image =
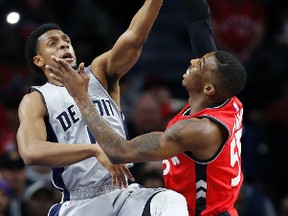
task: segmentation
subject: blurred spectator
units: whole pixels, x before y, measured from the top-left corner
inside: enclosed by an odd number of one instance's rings
[[[267,9],[265,3],[267,2],[264,0],[218,0],[216,1],[212,0],[208,0],[211,10],[214,34],[216,43],[219,49],[225,50],[237,56],[243,63],[247,62],[250,58],[251,54],[255,47],[257,47],[262,40],[266,30],[267,20]]]
[[[127,123],[129,138],[132,138],[141,134],[157,130],[162,130],[164,129],[161,124],[161,109],[159,101],[150,93],[145,93],[144,93],[140,95],[139,96],[137,100],[132,108],[131,119]]]
[[[9,142],[5,141],[9,139],[9,134],[7,126],[8,120],[7,114],[5,106],[4,106],[0,104],[0,111],[1,115],[0,122],[0,156],[5,152],[7,148],[7,143]]]
[[[288,216],[288,195],[286,195],[281,199],[280,203],[279,208],[279,216]]]
[[[3,181],[7,182],[7,183],[11,188],[12,192],[12,196],[11,200],[10,205],[11,216],[21,216],[22,214],[23,206],[23,202],[22,198],[24,191],[26,187],[26,180],[25,165],[18,152],[17,149],[10,149],[4,153],[0,158],[0,179]]]
[[[133,138],[144,133],[155,131],[164,130],[162,123],[163,120],[161,114],[161,107],[159,102],[155,96],[149,92],[145,92],[140,94],[138,98],[135,102],[132,108],[131,114],[131,118],[127,122],[127,126],[129,138]],[[136,181],[141,181],[140,176],[143,171],[143,165],[146,163],[135,163],[131,169],[131,173],[132,173]]]
[[[26,173],[27,179],[30,185],[31,184],[35,182],[40,181],[51,182],[52,172],[50,168],[49,167],[35,166],[27,166],[26,169]]]
[[[10,211],[10,201],[12,197],[12,191],[10,187],[7,183],[2,180],[0,182],[0,216],[11,216]]]
[[[160,75],[154,74],[153,73],[150,75],[148,75],[144,81],[143,86],[143,90],[144,92],[148,92],[156,98],[156,99],[160,105],[161,116],[162,120],[162,126],[160,127],[166,128],[168,122],[174,115],[178,110],[174,110],[174,108],[172,104],[172,98],[171,91],[165,78]]]
[[[137,176],[133,176],[136,178],[137,178],[138,182],[145,187],[164,187],[163,171],[162,166],[162,161],[150,161],[148,162],[142,163],[139,165],[138,163],[138,169]]]
[[[52,205],[59,201],[60,200],[56,200],[55,194],[55,190],[50,183],[43,181],[38,181],[28,186],[24,194],[24,205],[25,203],[24,211],[24,215],[35,216],[47,216],[50,208]]]
[[[261,191],[254,187],[244,182],[240,191],[238,199],[235,205],[236,208],[238,212],[239,216],[277,216],[275,208],[269,197]]]
[[[288,180],[288,176],[286,172],[275,172],[281,164],[288,164],[287,152],[288,152],[287,138],[288,128],[288,117],[287,113],[288,107],[288,64],[287,60],[288,52],[288,44],[283,40],[278,38],[285,38],[285,31],[281,31],[274,35],[269,43],[263,44],[255,50],[249,64],[247,64],[247,70],[249,74],[246,87],[243,92],[243,102],[246,108],[246,116],[245,120],[246,126],[249,126],[251,135],[258,136],[258,142],[254,144],[252,140],[246,139],[247,144],[243,144],[247,147],[256,145],[257,155],[250,155],[250,158],[261,158],[257,161],[262,175],[257,179],[261,179],[263,188],[269,192],[274,203],[278,205],[281,197],[288,193],[288,189],[287,184]],[[287,22],[283,19],[283,26]],[[251,127],[255,132],[251,133]],[[251,166],[248,163],[246,167]]]
[[[158,172],[151,170],[152,171],[147,171],[141,172],[140,176],[138,177],[139,181],[139,183],[145,187],[157,188],[158,187],[164,187],[164,182],[162,174],[161,174]]]

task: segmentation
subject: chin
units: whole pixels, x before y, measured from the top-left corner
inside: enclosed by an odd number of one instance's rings
[[[182,83],[181,83],[184,88],[185,86],[185,82],[186,81],[182,80]]]

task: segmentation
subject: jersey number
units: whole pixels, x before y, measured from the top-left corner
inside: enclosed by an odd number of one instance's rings
[[[230,154],[230,165],[233,167],[235,167],[236,163],[238,164],[238,175],[234,178],[231,179],[231,186],[235,186],[238,185],[241,179],[241,166],[240,162],[241,152],[241,143],[240,141],[242,133],[242,129],[241,129],[236,132],[234,137],[231,143]]]

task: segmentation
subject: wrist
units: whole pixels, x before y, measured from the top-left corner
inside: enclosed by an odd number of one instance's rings
[[[88,95],[89,94],[85,94],[81,96],[74,97],[74,100],[79,108],[84,107],[90,106],[88,105],[91,103],[92,103]]]

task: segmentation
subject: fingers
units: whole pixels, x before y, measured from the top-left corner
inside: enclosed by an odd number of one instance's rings
[[[113,168],[112,167],[112,171],[111,169],[110,172],[112,179],[112,185],[114,186],[117,181],[116,178],[116,174]]]
[[[49,65],[45,65],[45,69],[46,67],[51,73],[49,74],[51,78],[52,78],[57,81],[62,82],[62,72],[59,70],[54,68]]]
[[[60,71],[65,72],[74,72],[74,70],[68,62],[64,61],[64,60],[54,56],[54,55],[51,56],[52,60],[54,60],[57,64],[58,62],[59,69]]]
[[[127,186],[127,184],[125,176],[125,172],[123,172],[123,170],[121,166],[122,165],[113,165],[117,167],[115,170],[117,176],[117,180],[119,188],[122,188],[122,185],[125,189]]]
[[[134,182],[135,180],[133,176],[130,172],[128,168],[125,166],[123,166],[123,171],[124,171],[126,176],[127,176],[130,181]]]
[[[110,171],[112,178],[112,184],[115,185],[117,181],[119,189],[120,188],[123,188],[121,187],[127,188],[128,184],[127,186],[126,175],[131,181],[135,181],[134,177],[133,177],[128,168],[124,165],[113,165],[111,170]]]
[[[84,63],[83,62],[79,64],[78,69],[78,73],[81,75],[86,74],[84,70]]]

